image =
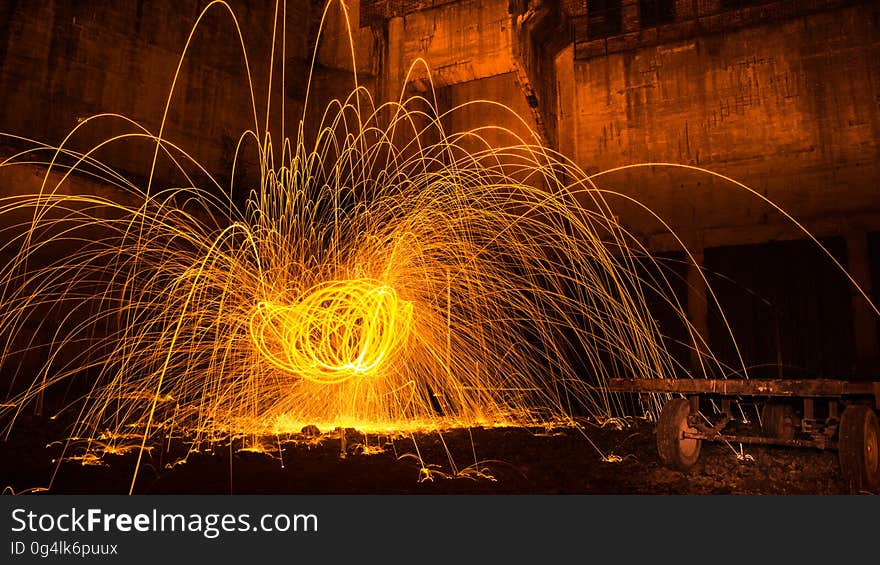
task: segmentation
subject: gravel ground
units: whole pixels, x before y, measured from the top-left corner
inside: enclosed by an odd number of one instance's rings
[[[230,450],[228,446],[189,455],[184,463],[168,465],[184,447],[173,443],[169,450],[154,449],[144,457],[135,491],[142,493],[383,493],[654,494],[848,494],[848,489],[841,479],[836,452],[799,448],[785,448],[704,442],[700,460],[687,474],[663,468],[656,453],[652,423],[633,419],[616,426],[584,425],[581,429],[535,430],[511,428],[456,430],[405,437],[365,436],[350,429],[346,435],[346,452],[343,457],[338,432],[311,438],[302,436],[271,444],[266,453]],[[61,446],[51,441],[52,430],[34,426],[35,431],[20,431],[0,445],[0,485],[17,492],[47,485],[53,472],[57,471],[50,493],[127,493],[136,454],[106,456],[100,465],[84,465],[76,461],[55,465]]]

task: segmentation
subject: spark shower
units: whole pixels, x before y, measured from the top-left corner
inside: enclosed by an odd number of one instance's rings
[[[454,427],[571,423],[576,415],[603,418],[656,411],[657,399],[643,396],[635,406],[603,388],[607,377],[673,378],[686,373],[669,351],[646,302],[648,292],[663,297],[689,333],[689,347],[703,354],[705,372],[720,367],[691,325],[664,271],[616,219],[606,191],[568,159],[501,126],[458,132],[445,130],[444,118],[462,106],[440,113],[431,94],[377,103],[354,76],[349,96],[330,102],[321,115],[288,116],[256,100],[250,83],[254,128],[242,133],[233,168],[247,139],[259,148],[259,186],[161,186],[154,173],[159,159],[174,163],[182,177],[214,178],[164,134],[178,76],[204,14],[215,9],[236,17],[224,1],[205,6],[183,50],[158,131],[151,131],[121,115],[103,114],[84,119],[57,148],[37,143],[0,163],[3,168],[39,162],[46,171],[40,191],[0,199],[0,246],[5,257],[0,290],[0,364],[12,382],[4,412],[7,434],[14,433],[16,420],[54,390],[83,391],[64,395],[63,412],[73,415],[68,448],[84,458],[127,450],[143,452],[175,430],[197,445],[233,436],[256,438],[316,426],[323,430],[351,427],[367,432],[437,431]],[[139,183],[96,157],[102,146],[147,141],[153,148],[151,176]],[[85,153],[69,148],[81,128],[102,121],[127,124],[130,132],[106,139]],[[76,194],[65,187],[73,174],[90,176],[115,188],[109,195]],[[17,363],[30,353],[45,360],[37,374],[24,374]],[[271,139],[270,124],[295,122],[293,138]],[[51,343],[37,343],[32,336],[51,323]],[[510,140],[503,146],[492,146],[485,138],[489,130]],[[244,43],[239,33],[245,74],[251,76]],[[251,192],[243,204],[231,196],[243,188]],[[325,10],[343,9],[342,3],[329,2]],[[273,32],[286,34],[278,18]],[[464,106],[498,104],[474,100]]]

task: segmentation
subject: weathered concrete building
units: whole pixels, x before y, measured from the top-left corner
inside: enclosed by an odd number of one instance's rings
[[[504,103],[548,144],[591,174],[645,162],[656,164],[598,176],[597,184],[624,196],[612,200],[621,222],[654,251],[681,260],[681,246],[655,218],[624,198],[629,196],[649,208],[677,232],[713,282],[750,364],[778,372],[828,377],[876,374],[880,355],[876,316],[804,232],[820,238],[868,293],[880,280],[880,5],[868,0],[346,0],[354,50],[353,58],[344,17],[331,5],[320,42],[311,100],[318,105],[350,88],[353,70],[379,101],[396,98],[402,90],[425,93],[433,86],[443,110],[477,98]],[[204,1],[167,2],[141,0],[129,2],[7,2],[0,6],[0,130],[57,145],[82,117],[101,112],[120,113],[157,132],[182,50]],[[165,133],[209,170],[224,174],[241,132],[255,122],[235,25],[223,10],[213,10],[198,28],[179,77]],[[266,64],[274,36],[272,2],[232,1],[250,57],[258,122],[267,97],[287,115],[299,115],[305,102],[308,71],[324,3],[318,0],[288,1],[286,8],[285,60]],[[723,329],[697,269],[677,267],[692,320],[724,353]],[[507,112],[473,108],[454,113],[448,126],[458,131],[509,120],[508,126],[529,135]],[[134,142],[108,148],[105,157],[137,176],[149,166],[151,154]],[[84,143],[112,135],[120,125],[110,119],[84,135]],[[270,70],[285,77],[285,88],[267,92]],[[755,192],[699,170],[659,164],[704,168],[737,180]]]
[[[362,0],[359,24],[380,28],[368,50],[381,52],[377,83],[386,97],[400,88],[405,69],[418,57],[430,63],[432,81],[450,107],[474,97],[501,101],[529,122],[546,142],[591,174],[641,163],[668,163],[703,168],[731,177],[753,191],[697,170],[657,165],[599,176],[596,183],[643,203],[672,227],[707,271],[749,362],[772,371],[826,376],[876,373],[878,353],[876,316],[803,231],[819,238],[869,294],[880,269],[878,181],[880,177],[880,7],[874,2],[819,0],[807,2],[744,0],[486,0],[389,2]],[[722,351],[725,331],[696,268],[682,271],[692,321],[712,338],[713,346]],[[680,245],[654,217],[621,198],[615,203],[621,221],[656,252],[680,253]],[[503,118],[484,112],[458,113],[453,128],[471,128]],[[425,91],[427,77],[417,71],[408,88]]]

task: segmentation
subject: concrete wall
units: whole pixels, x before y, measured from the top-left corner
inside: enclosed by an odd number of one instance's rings
[[[554,146],[590,173],[646,162],[667,162],[703,167],[739,180],[810,226],[837,235],[847,230],[846,219],[858,215],[856,223],[873,225],[880,210],[873,190],[880,180],[880,73],[875,62],[880,59],[880,8],[876,3],[821,1],[799,6],[783,2],[758,2],[743,11],[724,11],[720,1],[676,1],[676,22],[654,28],[642,28],[635,0],[623,1],[621,36],[574,45],[567,37],[568,29],[557,16],[565,6],[548,0],[513,4],[500,0],[461,0],[385,20],[379,68],[382,98],[396,98],[406,69],[418,57],[428,61],[434,84],[451,92],[442,98],[456,104],[467,97],[489,99],[510,106]],[[655,167],[602,177],[603,186],[625,193],[652,209],[690,239],[715,238],[715,244],[748,243],[776,238],[791,224],[758,197],[703,173]],[[622,221],[660,247],[671,246],[659,223],[621,198],[616,204]],[[454,123],[455,129],[470,129],[497,118],[497,125],[516,127],[517,120],[495,113],[465,112]],[[416,74],[409,87],[420,92],[428,88],[423,74]],[[772,226],[768,231],[754,230],[755,226]],[[551,25],[531,27],[539,20]]]
[[[378,51],[380,47],[376,32],[368,26],[362,24],[360,20],[360,0],[343,0],[333,2],[328,5],[321,35],[321,39],[318,43],[318,62],[323,67],[352,72],[356,69],[359,75],[371,77],[378,73],[379,58]],[[323,12],[315,8],[312,20],[317,23]]]
[[[719,0],[676,1],[676,21],[656,27],[643,27],[636,0],[622,1],[620,35],[596,38],[583,34],[588,5],[547,0],[524,2],[462,1],[385,20],[385,58],[379,70],[386,97],[396,96],[406,68],[417,57],[425,58],[433,70],[432,80],[444,87],[441,98],[449,107],[471,99],[490,99],[509,106],[552,145],[589,173],[645,163],[672,163],[708,169],[745,183],[753,193],[704,172],[660,166],[636,168],[595,178],[601,187],[620,194],[608,199],[620,221],[656,252],[681,249],[669,227],[683,239],[699,265],[718,248],[808,237],[794,222],[764,200],[772,201],[817,237],[835,236],[845,243],[844,264],[861,288],[872,295],[866,233],[880,230],[880,103],[880,6],[875,2],[816,0],[807,3],[751,2],[743,10],[727,10]],[[848,286],[838,298],[845,304],[851,291],[851,312],[840,312],[840,322],[852,328],[854,374],[871,374],[880,368],[876,318],[859,292]],[[691,266],[686,272],[688,313],[692,323],[705,337],[710,335],[707,291],[698,268]],[[466,130],[488,124],[518,128],[518,120],[503,112],[467,110],[449,121],[453,130]],[[667,222],[666,226],[626,198],[634,199]],[[749,268],[748,247],[737,247],[742,264]],[[424,77],[417,76],[410,88],[425,90]],[[812,281],[817,292],[832,292]],[[814,319],[803,311],[792,318]],[[846,367],[848,352],[837,364]],[[499,32],[507,24],[512,33]]]
[[[876,190],[880,176],[880,75],[876,62],[880,59],[880,6],[866,3],[842,9],[820,12],[768,24],[737,29],[576,61],[571,46],[557,56],[559,148],[591,173],[640,162],[672,162],[704,167],[744,182],[798,218],[808,221],[878,210]],[[779,222],[780,218],[769,207],[728,184],[712,182],[708,176],[657,169],[602,179],[609,186],[638,198],[682,231]],[[633,211],[625,219],[638,231],[650,233],[660,228]]]
[[[404,73],[411,63],[421,57],[429,63],[435,86],[444,86],[503,74],[514,70],[511,54],[511,26],[507,0],[463,0],[458,2],[402,16],[402,26],[397,45],[391,45],[390,65],[400,59]],[[427,76],[423,69],[418,69],[414,78],[424,81]]]
[[[370,37],[363,27],[354,33],[357,57],[362,58],[367,51],[373,52],[378,62],[375,96],[382,101],[397,100],[404,89],[411,94],[421,94],[431,98],[431,86],[436,89],[438,109],[441,113],[464,104],[443,123],[452,133],[488,126],[498,126],[511,129],[515,135],[532,142],[536,140],[531,130],[538,129],[533,108],[527,103],[528,79],[518,62],[516,50],[516,17],[510,13],[508,0],[460,0],[455,2],[424,3],[426,7],[417,10],[403,9],[400,14],[385,19]],[[498,145],[517,143],[517,139],[499,131],[485,131],[484,135],[490,143]],[[506,106],[509,110],[485,104],[465,105],[479,99]],[[371,47],[370,42],[379,36],[379,47]],[[358,6],[354,0],[348,0],[349,7]],[[343,60],[342,55],[327,59]],[[412,67],[412,73],[407,79],[407,73]]]
[[[478,98],[500,101],[533,126],[536,112],[527,99],[528,92],[538,92],[537,113],[554,118],[549,141],[590,173],[640,162],[665,161],[704,167],[740,179],[806,222],[877,212],[873,189],[880,178],[880,71],[879,6],[866,2],[748,27],[731,27],[689,38],[645,43],[649,30],[635,31],[634,2],[625,2],[625,32],[636,38],[631,47],[605,56],[576,60],[574,47],[558,40],[563,32],[522,33],[527,15],[510,13],[508,0],[461,0],[391,18],[381,27],[361,27],[359,1],[347,0],[359,76],[380,100],[396,96],[405,71],[416,58],[426,58],[447,106]],[[183,0],[169,10],[167,2],[142,0],[128,3],[47,1],[4,3],[0,10],[0,130],[57,144],[78,120],[98,112],[119,112],[157,131],[179,55],[204,0]],[[166,133],[215,174],[225,176],[238,133],[254,124],[249,96],[232,20],[219,8],[205,18],[178,82]],[[654,170],[635,175],[604,177],[602,183],[640,199],[681,231],[703,231],[776,224],[781,218],[759,200],[694,173]],[[290,128],[299,117],[320,3],[288,2],[285,113]],[[336,7],[327,22],[319,54],[312,108],[321,108],[329,96],[343,96],[353,83],[347,34]],[[260,126],[264,123],[272,18],[268,7],[252,0],[233,1],[251,58]],[[148,167],[152,155],[147,144],[125,143],[107,154],[110,161],[136,173]],[[521,130],[517,120],[494,111],[465,110],[453,118],[454,129],[468,129],[492,121]],[[661,230],[645,216],[621,204],[621,219],[646,236]],[[126,129],[109,123],[85,134],[77,146],[83,149]],[[529,40],[554,43],[553,68],[538,63],[546,58],[540,47],[516,44]],[[425,91],[425,76],[415,76],[410,88]],[[689,2],[677,2],[682,17],[688,17]],[[517,54],[526,54],[525,66],[517,62]],[[280,96],[273,97],[273,108],[280,109]],[[545,0],[543,9],[559,9]]]
[[[528,105],[518,86],[516,76],[514,72],[454,85],[448,87],[448,108],[461,107],[450,114],[450,120],[444,125],[452,132],[466,131],[478,128],[488,128],[481,131],[481,135],[491,146],[498,147],[520,143],[517,137],[528,143],[537,143],[532,130],[535,126],[530,114]],[[500,102],[504,105],[477,103],[470,103],[479,100]]]
[[[141,0],[129,2],[47,0],[4,2],[0,14],[0,131],[22,135],[57,145],[82,118],[101,112],[122,113],[157,133],[178,59],[205,0],[181,0],[173,3],[157,0]],[[199,28],[177,84],[165,136],[180,145],[210,171],[222,178],[229,175],[231,154],[240,133],[254,124],[251,100],[235,28],[227,12],[215,6]],[[264,1],[234,0],[230,2],[236,13],[248,51],[254,83],[260,128],[264,126],[272,30],[272,12]],[[288,2],[285,116],[293,124],[301,112],[300,102],[305,86],[305,62],[310,52],[307,30],[312,9],[311,2]],[[152,153],[147,145],[127,142],[102,155],[106,160],[137,176],[147,171]],[[75,146],[82,149],[130,128],[107,122],[83,134]],[[273,101],[274,124],[280,124],[281,90],[279,81]],[[281,57],[276,57],[276,82],[280,79]]]

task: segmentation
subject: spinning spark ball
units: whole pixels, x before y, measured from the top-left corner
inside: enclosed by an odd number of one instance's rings
[[[390,361],[410,336],[413,314],[412,304],[399,299],[394,289],[377,280],[358,279],[330,282],[308,290],[303,298],[296,304],[287,306],[268,302],[260,302],[254,312],[250,331],[256,347],[274,366],[295,376],[320,384],[337,384],[352,378],[378,376],[385,363]]]

